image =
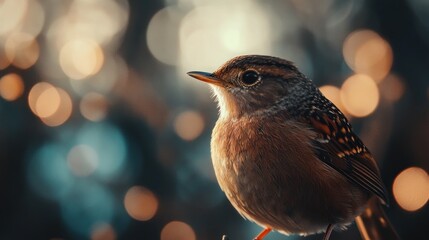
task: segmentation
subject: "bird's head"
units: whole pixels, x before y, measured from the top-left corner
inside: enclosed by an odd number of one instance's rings
[[[236,117],[253,114],[257,112],[270,111],[277,107],[280,103],[285,108],[289,105],[299,104],[299,100],[310,94],[314,89],[313,84],[296,68],[292,62],[282,59],[274,57],[258,55],[246,55],[231,59],[214,72],[210,73],[195,71],[187,73],[191,76],[197,79],[208,83],[212,86],[218,101],[220,110],[221,117]]]

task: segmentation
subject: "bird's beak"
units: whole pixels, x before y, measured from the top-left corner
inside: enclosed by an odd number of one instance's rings
[[[190,71],[192,72],[188,72],[187,74],[192,77],[205,82],[219,86],[222,86],[222,81],[214,76],[213,75],[212,73],[203,72],[197,71]]]

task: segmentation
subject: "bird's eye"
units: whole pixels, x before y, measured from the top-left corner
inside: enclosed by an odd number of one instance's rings
[[[261,80],[259,73],[254,70],[246,70],[241,76],[241,81],[244,85],[249,86],[255,85],[257,83]]]

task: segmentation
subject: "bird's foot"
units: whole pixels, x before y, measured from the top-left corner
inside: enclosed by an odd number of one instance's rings
[[[253,239],[255,240],[263,240],[263,239],[267,234],[271,232],[272,229],[270,228],[266,228]]]

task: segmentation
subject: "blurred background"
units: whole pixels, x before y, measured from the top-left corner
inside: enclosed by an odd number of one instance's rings
[[[0,8],[0,239],[45,239],[49,240],[74,239],[109,240],[118,239],[150,239],[173,240],[220,239],[223,234],[228,234],[232,240],[252,239],[261,229],[253,223],[243,220],[233,209],[217,185],[211,165],[209,144],[211,131],[217,117],[217,109],[208,86],[187,76],[186,72],[193,70],[213,71],[231,57],[243,54],[268,54],[291,60],[320,87],[327,97],[343,110],[351,121],[355,130],[375,155],[390,194],[392,205],[386,210],[402,239],[428,239],[429,157],[429,2],[424,0],[265,0],[163,0],[154,1],[122,0],[1,0]],[[333,234],[332,239],[361,239],[354,223],[347,231]],[[303,238],[272,233],[265,239],[321,239],[320,235]]]

